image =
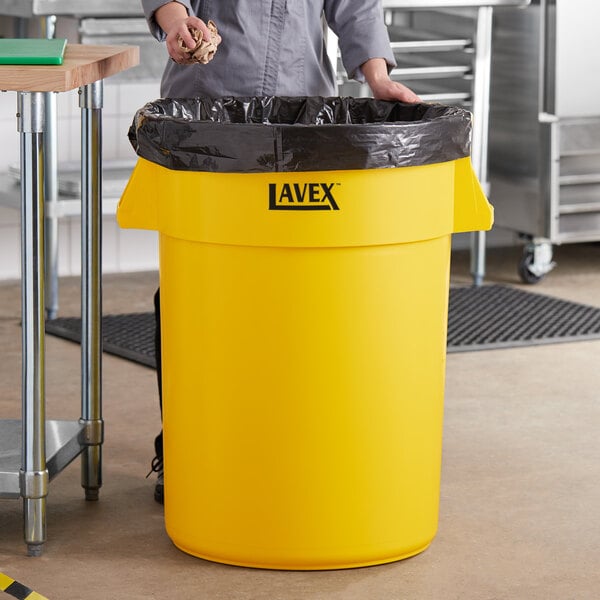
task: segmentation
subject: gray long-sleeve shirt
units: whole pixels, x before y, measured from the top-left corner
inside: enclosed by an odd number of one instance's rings
[[[175,98],[206,96],[214,98],[224,96],[330,96],[335,93],[335,74],[326,54],[322,17],[338,36],[342,60],[349,77],[363,80],[359,66],[370,58],[384,58],[391,67],[395,64],[383,18],[380,0],[178,0],[187,8],[188,14],[197,16],[207,22],[210,18],[216,23],[223,40],[213,60],[206,65],[179,65],[168,59],[161,83],[161,96]],[[165,34],[155,21],[154,13],[167,0],[141,0],[151,33],[161,42],[166,38]]]

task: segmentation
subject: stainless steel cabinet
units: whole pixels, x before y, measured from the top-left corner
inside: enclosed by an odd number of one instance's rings
[[[494,31],[495,62],[492,77],[490,128],[490,166],[491,198],[496,210],[496,223],[520,234],[527,241],[518,271],[525,282],[536,283],[553,268],[552,249],[553,244],[600,241],[600,80],[597,75],[600,70],[600,41],[596,27],[600,19],[600,4],[595,0],[535,0],[527,11],[505,11],[497,14]]]

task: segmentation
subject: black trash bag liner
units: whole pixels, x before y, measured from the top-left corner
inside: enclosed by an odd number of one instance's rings
[[[469,156],[471,139],[471,114],[463,109],[433,104],[409,104],[363,98],[335,97],[225,97],[218,99],[201,98],[187,99],[160,99],[149,103],[137,111],[129,131],[131,144],[139,156],[173,170],[248,173],[378,169],[439,163]]]

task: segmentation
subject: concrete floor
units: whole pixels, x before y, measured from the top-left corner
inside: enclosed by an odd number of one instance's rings
[[[127,361],[104,354],[103,370],[106,437],[104,448],[104,482],[99,503],[84,502],[75,462],[50,484],[48,500],[48,540],[42,558],[26,558],[22,537],[21,503],[14,500],[0,500],[0,571],[34,589],[51,600],[162,599],[171,598],[297,600],[309,599],[444,600],[582,600],[600,597],[600,340],[448,355],[443,462],[439,532],[428,550],[412,559],[377,567],[321,572],[272,571],[225,566],[188,556],[175,548],[164,532],[162,508],[153,501],[153,479],[145,479],[152,453],[152,440],[159,427],[154,371]],[[600,306],[600,244],[557,247],[557,268],[531,291]],[[20,303],[18,282],[0,284],[0,418],[18,418],[20,409]],[[47,336],[47,410],[49,418],[79,418],[79,346]],[[151,310],[151,297],[156,284],[156,273],[104,277],[104,313]],[[487,282],[520,285],[515,269],[521,249],[512,248],[489,251]],[[78,314],[78,280],[61,281],[61,315]],[[468,253],[453,253],[452,282],[468,284]]]

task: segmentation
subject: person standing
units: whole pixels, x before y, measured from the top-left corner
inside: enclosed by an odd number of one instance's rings
[[[169,57],[161,81],[161,97],[166,98],[288,96],[334,96],[336,92],[336,73],[328,58],[325,40],[325,24],[337,35],[342,62],[349,78],[368,84],[374,99],[412,103],[419,102],[418,96],[406,86],[391,79],[389,72],[396,65],[383,15],[381,0],[141,0],[151,35],[165,44]],[[182,46],[192,50],[197,44],[190,30],[198,30],[206,42],[212,41],[208,21],[213,21],[218,29],[218,36],[212,40],[218,49],[208,64],[198,64]],[[163,503],[162,431],[155,441],[155,456],[151,469],[158,474],[154,496],[159,503]],[[154,298],[157,321],[156,350],[159,393],[161,398],[160,322],[160,298],[158,290]]]

